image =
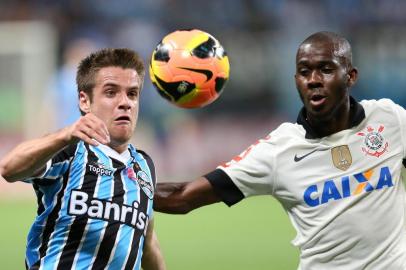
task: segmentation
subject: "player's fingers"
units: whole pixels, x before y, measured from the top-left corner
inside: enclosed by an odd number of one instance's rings
[[[86,133],[82,131],[78,131],[75,133],[75,137],[79,138],[80,140],[84,141],[84,142],[94,146],[98,146],[100,144],[96,141],[98,140],[95,140]]]
[[[87,113],[83,118],[80,124],[80,129],[82,130],[90,136],[104,144],[109,143],[110,139],[108,134],[106,124],[105,126],[104,122],[94,115],[90,113]]]
[[[103,127],[98,124],[96,124],[96,126],[92,128],[92,132],[91,133],[94,139],[99,140],[100,143],[106,144],[110,142],[110,138],[108,134],[104,129]]]
[[[94,139],[101,143],[106,144],[108,143],[108,141],[103,134],[101,135],[94,126],[95,126],[89,118],[82,117],[75,125],[72,134],[72,136],[84,141],[88,142],[93,140]]]
[[[86,115],[87,117],[88,122],[87,124],[101,136],[103,136],[106,141],[109,142],[110,140],[109,133],[107,127],[103,121],[93,114],[91,113],[90,113]]]
[[[89,125],[91,126],[83,126],[81,130],[82,133],[86,135],[89,139],[93,139],[103,144],[108,144],[109,142],[104,133],[105,132],[101,132],[99,128],[94,127],[94,125]]]

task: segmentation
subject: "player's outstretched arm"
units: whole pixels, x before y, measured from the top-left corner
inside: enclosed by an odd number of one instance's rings
[[[153,228],[154,227],[154,223],[153,219],[151,219],[148,226],[143,251],[143,255],[141,265],[144,270],[165,270],[166,268],[165,262],[163,257],[161,251],[158,239],[155,232]]]
[[[104,123],[94,115],[90,113],[81,117],[74,124],[49,135],[39,138],[23,142],[17,146],[0,161],[0,174],[6,181],[11,182],[38,175],[45,169],[46,162],[62,149],[71,144],[81,140],[93,145],[98,145],[94,139],[102,143],[109,143],[109,137],[107,129]]]
[[[220,201],[220,198],[216,195],[212,186],[208,180],[204,176],[194,181],[178,183],[158,183],[154,198],[154,210],[161,212],[173,214],[185,214],[193,210],[202,206],[212,204]]]

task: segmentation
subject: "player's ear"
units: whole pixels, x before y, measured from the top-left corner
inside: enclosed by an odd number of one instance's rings
[[[347,74],[347,85],[348,87],[352,87],[356,82],[358,78],[358,70],[356,68],[352,67],[351,68]]]
[[[79,106],[81,111],[85,113],[89,113],[90,111],[90,98],[88,94],[83,91],[80,91],[79,94]]]

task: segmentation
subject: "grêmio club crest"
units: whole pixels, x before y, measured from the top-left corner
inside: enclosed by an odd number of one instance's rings
[[[386,152],[388,147],[388,143],[384,138],[382,134],[385,128],[383,125],[380,125],[378,129],[376,131],[373,127],[369,126],[366,128],[366,132],[358,132],[357,135],[364,137],[364,146],[361,148],[363,152],[367,155],[378,157],[382,155]]]
[[[132,167],[131,169],[131,167],[127,169],[127,174],[130,179],[138,183],[139,186],[147,196],[148,198],[152,200],[153,198],[154,192],[154,188],[148,174],[141,170],[137,164],[136,166],[137,171],[136,173]]]

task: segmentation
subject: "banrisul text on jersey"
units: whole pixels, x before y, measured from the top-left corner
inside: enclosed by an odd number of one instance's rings
[[[132,206],[123,204],[120,204],[109,201],[92,198],[85,192],[78,190],[72,190],[70,197],[69,204],[68,214],[72,216],[80,216],[84,215],[90,218],[103,220],[112,222],[116,221],[130,226],[144,231],[145,236],[145,229],[148,222],[148,215],[144,212],[139,210],[139,201],[134,201]]]

